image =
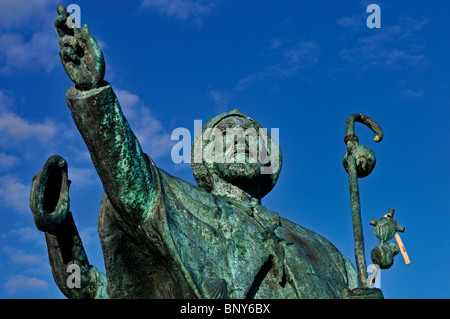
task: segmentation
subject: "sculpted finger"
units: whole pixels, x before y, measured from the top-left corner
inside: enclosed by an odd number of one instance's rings
[[[105,64],[103,54],[97,42],[90,32],[88,25],[85,24],[81,29],[78,37],[82,41],[85,46],[83,47],[86,51],[85,52],[85,56],[89,56],[89,58],[95,67],[95,70],[98,72],[99,78],[103,78],[105,70]]]
[[[66,19],[66,23],[68,28],[70,28],[75,36],[78,36],[80,32],[80,30],[76,24],[74,19],[69,15],[68,16]]]
[[[56,31],[56,32],[60,38],[66,35],[70,31],[65,24],[66,22],[67,16],[63,15],[60,15],[55,19],[54,24]]]
[[[84,24],[80,31],[79,37],[84,40],[84,42],[89,51],[94,55],[94,57],[100,61],[103,61],[103,54],[97,42],[90,32],[88,25]]]
[[[74,36],[65,36],[61,38],[60,38],[58,42],[62,50],[65,47],[70,47],[72,48],[74,52],[78,54],[82,52],[82,48],[80,44],[78,39]]]
[[[54,24],[57,33],[59,37],[62,37],[66,35],[74,35],[74,31],[73,29],[68,27],[67,22],[67,20],[69,16],[69,14],[64,7],[60,5],[57,9],[59,16],[55,19]]]
[[[60,51],[60,57],[65,66],[67,64],[70,62],[73,62],[77,60],[78,58],[78,57],[72,47],[63,47]]]
[[[66,25],[69,29],[73,29],[73,34],[76,36],[79,32],[80,31],[74,20],[71,16],[71,13],[69,14],[64,6],[60,5],[57,9],[58,14],[63,17],[66,21]]]
[[[63,14],[67,13],[67,12],[66,8],[62,5],[60,5],[57,7],[57,11],[59,15],[63,15]]]
[[[87,24],[83,25],[80,31],[79,36],[86,45],[90,48],[91,48],[90,40],[92,36],[92,35],[89,28]]]
[[[98,46],[97,42],[94,37],[93,37],[87,24],[85,24],[81,29],[79,35],[79,36],[86,45],[89,50],[99,51],[100,50]]]

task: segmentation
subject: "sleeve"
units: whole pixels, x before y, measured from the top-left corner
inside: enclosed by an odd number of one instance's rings
[[[88,148],[95,167],[108,197],[118,213],[127,218],[141,216],[151,210],[157,199],[156,178],[149,159],[143,151],[136,137],[123,114],[118,100],[109,83],[105,82],[103,86],[86,91],[82,91],[75,87],[70,88],[66,94],[66,99],[74,121]]]

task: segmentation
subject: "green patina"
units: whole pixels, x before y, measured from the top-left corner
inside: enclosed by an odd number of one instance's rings
[[[382,269],[387,269],[391,267],[394,261],[394,256],[400,252],[398,245],[394,243],[388,243],[387,241],[391,240],[394,236],[397,231],[403,232],[405,227],[397,225],[397,221],[393,219],[395,211],[394,209],[390,209],[388,213],[377,221],[375,220],[371,220],[370,224],[375,226],[374,232],[375,236],[379,239],[379,244],[371,250],[371,258],[373,263],[377,265]]]
[[[86,144],[104,189],[97,226],[103,251],[107,276],[89,264],[69,209],[67,162],[57,155],[50,158],[33,180],[30,202],[36,224],[46,235],[50,261],[55,281],[68,298],[382,298],[382,291],[358,285],[357,274],[350,261],[331,243],[323,237],[282,217],[262,205],[261,200],[275,185],[281,171],[282,157],[278,145],[270,143],[271,137],[267,134],[267,150],[280,161],[270,174],[259,173],[266,163],[248,163],[249,155],[244,163],[210,162],[206,151],[201,163],[192,162],[193,171],[198,187],[177,178],[159,169],[143,151],[122,112],[119,102],[110,85],[103,80],[105,62],[101,51],[87,26],[74,30],[68,29],[64,22],[68,15],[64,7],[59,6],[55,26],[60,39],[62,63],[67,73],[76,85],[66,93],[66,99],[76,125]],[[360,211],[357,189],[358,170],[372,170],[375,160],[369,163],[360,153],[354,138],[349,137],[347,157],[344,161],[349,172],[352,192],[352,210]],[[207,122],[200,132],[212,132],[211,128],[262,128],[257,122],[236,110],[218,115]],[[68,266],[71,262],[81,266],[81,290],[69,289],[66,284]],[[194,140],[192,159],[196,149],[205,147],[211,139],[200,134]],[[52,169],[62,176],[60,184],[50,177]],[[361,224],[360,215],[355,213],[353,221],[356,226]],[[53,196],[46,196],[45,189],[54,189]],[[52,199],[61,205],[47,205],[46,201]],[[355,134],[350,120],[349,135]],[[355,236],[362,236],[362,231],[355,231]],[[356,120],[369,121],[357,116]]]

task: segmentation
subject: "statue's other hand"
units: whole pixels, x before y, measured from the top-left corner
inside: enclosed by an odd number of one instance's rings
[[[68,168],[66,160],[58,155],[52,155],[45,163],[40,172],[33,177],[30,195],[30,208],[33,213],[35,223],[38,229],[45,232],[52,232],[64,225],[68,215],[70,215],[69,208],[70,204],[69,191],[70,181],[68,178]]]
[[[56,8],[59,14],[54,23],[59,39],[59,44],[61,48],[59,55],[66,72],[74,83],[83,90],[87,90],[98,87],[102,83],[105,71],[105,64],[103,55],[99,47],[97,42],[92,35],[87,25],[85,25],[80,29],[72,22],[73,28],[69,27],[67,21],[70,16],[65,7],[61,5]]]

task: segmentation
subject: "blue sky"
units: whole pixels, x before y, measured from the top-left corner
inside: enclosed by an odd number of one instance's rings
[[[395,208],[397,222],[407,228],[401,236],[412,262],[407,267],[399,254],[390,270],[381,270],[381,288],[386,298],[450,298],[450,281],[447,273],[449,262],[449,114],[450,90],[448,2],[426,6],[423,1],[306,1],[168,0],[101,1],[1,0],[0,6],[0,225],[0,298],[63,298],[52,277],[43,233],[36,230],[28,203],[31,180],[50,155],[59,154],[69,162],[71,209],[91,264],[105,270],[96,227],[102,189],[86,148],[72,120],[64,95],[72,83],[65,73],[59,59],[58,38],[53,27],[57,4],[78,4],[81,9],[81,22],[88,25],[102,48],[107,66],[105,79],[111,83],[126,115],[143,148],[163,170],[195,184],[189,164],[175,164],[171,159],[171,132],[179,126],[194,131],[194,120],[206,121],[218,113],[236,108],[268,128],[279,128],[279,141],[283,156],[283,167],[277,185],[263,200],[263,205],[285,217],[326,237],[355,263],[347,174],[342,165],[346,117],[353,113],[364,113],[379,123],[386,135],[381,143],[373,143],[370,129],[358,123],[355,129],[361,143],[373,148],[378,162],[371,175],[359,181],[367,263],[371,264],[370,251],[378,242],[369,223]],[[372,2],[381,7],[381,29],[368,29],[366,8]]]

